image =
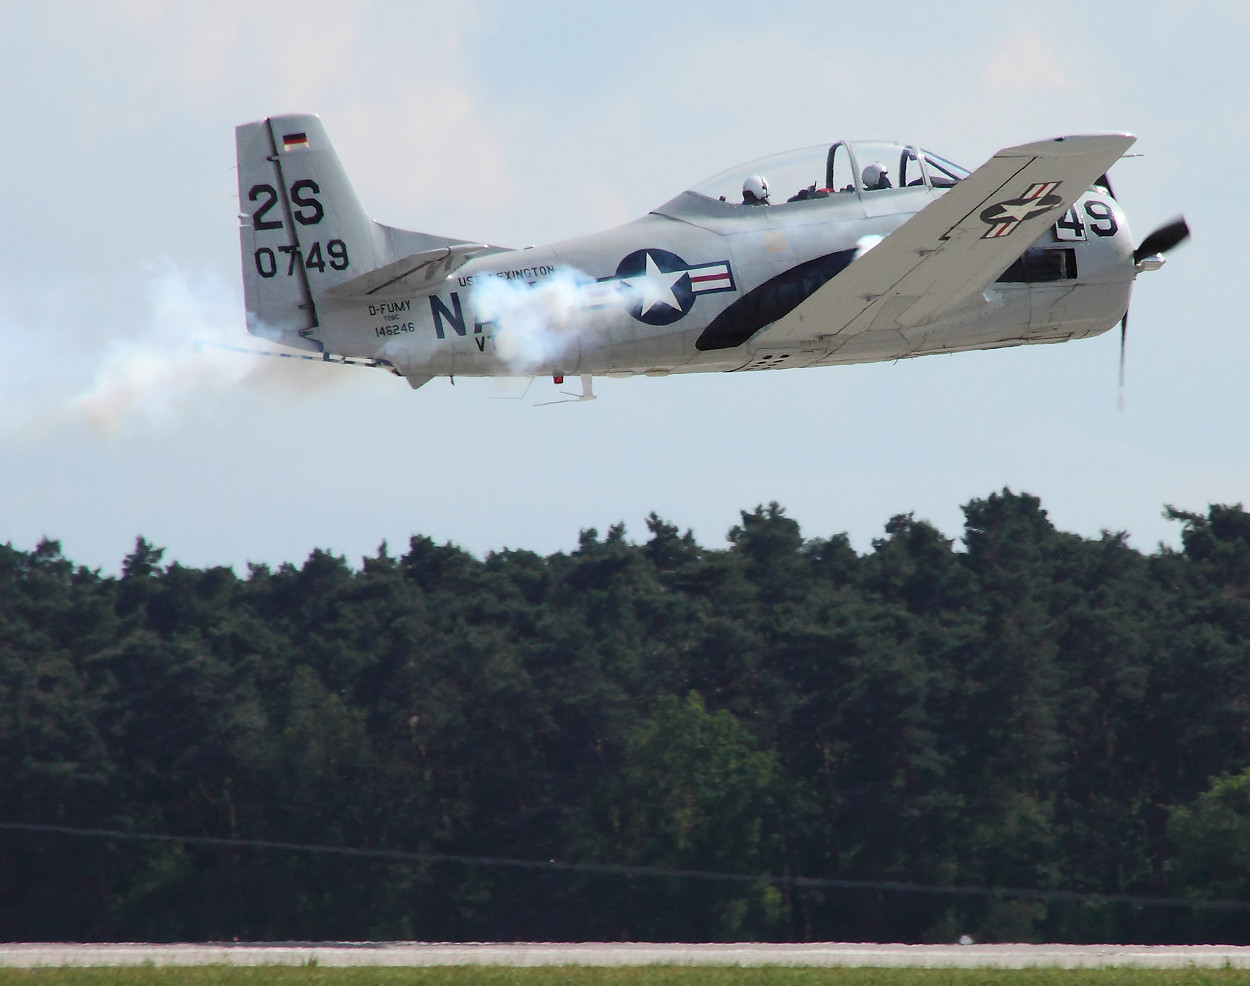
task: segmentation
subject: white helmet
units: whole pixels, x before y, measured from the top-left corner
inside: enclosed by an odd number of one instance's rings
[[[882,165],[878,163],[868,164],[863,170],[862,177],[863,186],[867,189],[873,189],[880,186],[882,178],[887,175],[887,169]]]
[[[753,175],[745,179],[742,190],[744,203],[768,203],[769,191],[768,183],[764,177],[759,175]]]

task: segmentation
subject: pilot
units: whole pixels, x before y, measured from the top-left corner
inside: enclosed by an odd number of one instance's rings
[[[767,180],[761,175],[752,175],[744,180],[742,192],[744,205],[769,205],[769,190]]]
[[[874,163],[864,167],[862,175],[863,186],[865,190],[878,190],[891,188],[892,184],[888,176],[886,168],[879,163]]]

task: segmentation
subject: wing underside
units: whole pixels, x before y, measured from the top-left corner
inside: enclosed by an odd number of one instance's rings
[[[800,341],[842,339],[870,330],[909,328],[937,320],[971,302],[1062,215],[1136,140],[1129,134],[1104,134],[1066,137],[1003,149],[974,173],[920,211],[805,300],[757,334],[752,340],[762,345],[792,344]]]

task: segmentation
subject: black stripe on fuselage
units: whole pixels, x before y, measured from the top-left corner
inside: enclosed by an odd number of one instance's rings
[[[705,351],[733,348],[744,343],[759,330],[788,314],[849,265],[856,255],[857,249],[848,249],[806,261],[772,278],[743,295],[712,320],[696,341],[696,350]]]

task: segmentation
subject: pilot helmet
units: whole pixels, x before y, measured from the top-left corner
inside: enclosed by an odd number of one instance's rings
[[[868,189],[874,189],[881,185],[882,179],[887,173],[887,169],[879,163],[873,163],[868,165],[863,170],[862,179],[864,187]]]
[[[742,190],[744,203],[753,204],[767,204],[769,195],[768,183],[764,177],[759,175],[753,175],[745,179]]]

